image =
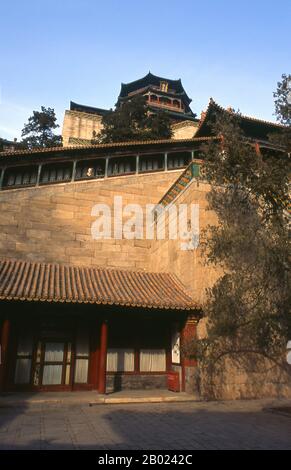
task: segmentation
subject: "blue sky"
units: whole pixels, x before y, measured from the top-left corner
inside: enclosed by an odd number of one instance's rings
[[[155,74],[174,79],[181,78],[188,95],[192,98],[192,110],[198,114],[205,108],[211,96],[222,106],[231,106],[246,114],[269,120],[274,120],[273,92],[282,73],[291,73],[291,37],[290,32],[291,0],[246,0],[242,1],[218,0],[137,0],[51,0],[47,2],[37,0],[2,0],[0,11],[1,18],[0,39],[0,136],[7,138],[20,137],[22,127],[34,109],[39,109],[41,105],[54,107],[61,126],[64,110],[68,108],[70,100],[89,105],[106,108],[114,107],[120,88],[120,83],[132,81],[145,75],[150,70]]]

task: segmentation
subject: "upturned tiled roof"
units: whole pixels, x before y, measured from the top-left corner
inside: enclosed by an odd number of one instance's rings
[[[103,116],[109,113],[110,111],[111,110],[100,108],[98,108],[90,106],[79,104],[71,101],[70,104],[70,110],[75,111],[84,112],[90,114],[97,114],[95,115]]]
[[[226,114],[231,114],[237,118],[240,125],[246,136],[252,138],[259,140],[260,138],[267,139],[269,133],[274,132],[277,130],[284,129],[284,125],[248,116],[234,112],[230,109],[226,109],[219,105],[211,98],[210,98],[208,106],[201,119],[197,130],[195,134],[195,138],[200,138],[204,136],[210,136],[214,134],[212,127],[213,123],[212,117],[217,114],[221,115]]]
[[[129,83],[122,83],[119,98],[126,96],[133,91],[137,90],[149,85],[155,85],[159,86],[161,81],[165,81],[169,84],[169,88],[173,89],[176,93],[183,94],[188,103],[192,101],[187,95],[184,89],[181,80],[182,79],[174,80],[157,76],[150,72],[140,79],[134,81]]]
[[[177,277],[169,273],[158,273],[139,271],[132,271],[94,267],[74,266],[58,264],[42,263],[24,260],[10,259],[0,259],[0,300],[11,300],[84,303],[107,304],[151,308],[191,310],[198,307]]]
[[[100,149],[111,150],[127,147],[146,147],[162,145],[162,144],[171,146],[175,146],[180,143],[191,144],[191,143],[202,142],[212,139],[214,137],[206,137],[208,136],[196,138],[196,137],[184,139],[162,139],[139,141],[133,141],[121,142],[98,144],[79,145],[73,146],[72,145],[65,147],[55,147],[43,148],[25,149],[19,150],[12,152],[1,152],[0,157],[16,157],[22,155],[52,154],[56,152],[65,154],[73,151],[84,150],[89,150]]]

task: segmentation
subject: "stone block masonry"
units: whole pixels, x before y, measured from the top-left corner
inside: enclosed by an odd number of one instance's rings
[[[205,298],[205,290],[212,285],[220,274],[216,269],[205,265],[200,249],[181,250],[181,240],[162,240],[92,239],[91,225],[95,218],[90,215],[94,204],[105,203],[112,208],[114,196],[122,196],[124,204],[134,203],[143,206],[158,203],[164,195],[177,179],[181,171],[170,172],[125,176],[95,180],[4,191],[0,192],[0,256],[51,263],[61,263],[85,266],[95,266],[173,273],[180,279],[197,303],[203,305]],[[210,398],[227,399],[269,397],[291,397],[291,386],[290,379],[271,364],[257,358],[250,362],[256,365],[253,370],[238,365],[233,361],[226,361],[222,373],[212,379]],[[210,186],[193,179],[172,203],[179,204],[199,204],[199,225],[201,231],[207,224],[216,223],[216,215],[208,211],[206,196]],[[194,370],[189,368],[186,378],[187,383],[199,383],[201,395],[209,397],[209,382],[202,374],[199,378]],[[118,379],[128,386],[135,388],[134,380],[125,376]],[[162,386],[164,378],[160,376],[152,386]],[[203,320],[198,323],[198,335],[203,327]],[[114,385],[114,380],[111,376],[108,383],[110,387]]]
[[[114,196],[122,196],[124,204],[132,203],[139,204],[143,207],[147,204],[156,203],[179,176],[180,170],[163,173],[117,177],[100,180],[43,186],[35,188],[18,189],[7,192],[2,191],[0,195],[0,256],[23,259],[30,259],[47,262],[66,263],[80,265],[111,267],[148,270],[150,241],[142,240],[113,239],[105,240],[93,240],[91,234],[91,225],[95,218],[91,216],[92,207],[99,202],[112,206]]]

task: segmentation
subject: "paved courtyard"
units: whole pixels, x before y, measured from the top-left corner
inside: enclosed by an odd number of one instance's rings
[[[258,401],[238,401],[236,402],[196,402],[174,403],[124,404],[111,405],[101,404],[90,406],[85,403],[76,404],[46,403],[27,405],[23,404],[16,406],[0,404],[0,449],[108,449],[112,450],[131,449],[192,449],[291,449],[291,415],[269,411],[264,408],[272,402]]]

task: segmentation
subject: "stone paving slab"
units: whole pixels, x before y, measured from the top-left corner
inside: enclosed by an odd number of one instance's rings
[[[275,404],[281,407],[290,406],[290,401],[257,400],[257,401],[160,403],[136,404],[117,404],[109,406],[88,406],[88,404],[40,403],[33,406],[0,407],[0,449],[97,449],[113,450],[130,449],[167,450],[190,449],[291,449],[291,417],[274,412]]]
[[[89,404],[93,405],[102,404],[116,404],[139,403],[151,403],[174,402],[191,402],[199,399],[195,395],[184,393],[177,393],[166,390],[127,390],[118,392],[101,395],[95,391],[85,392],[62,392],[10,393],[2,393],[0,396],[0,407],[41,404],[59,404],[63,403],[68,405],[77,404]]]

